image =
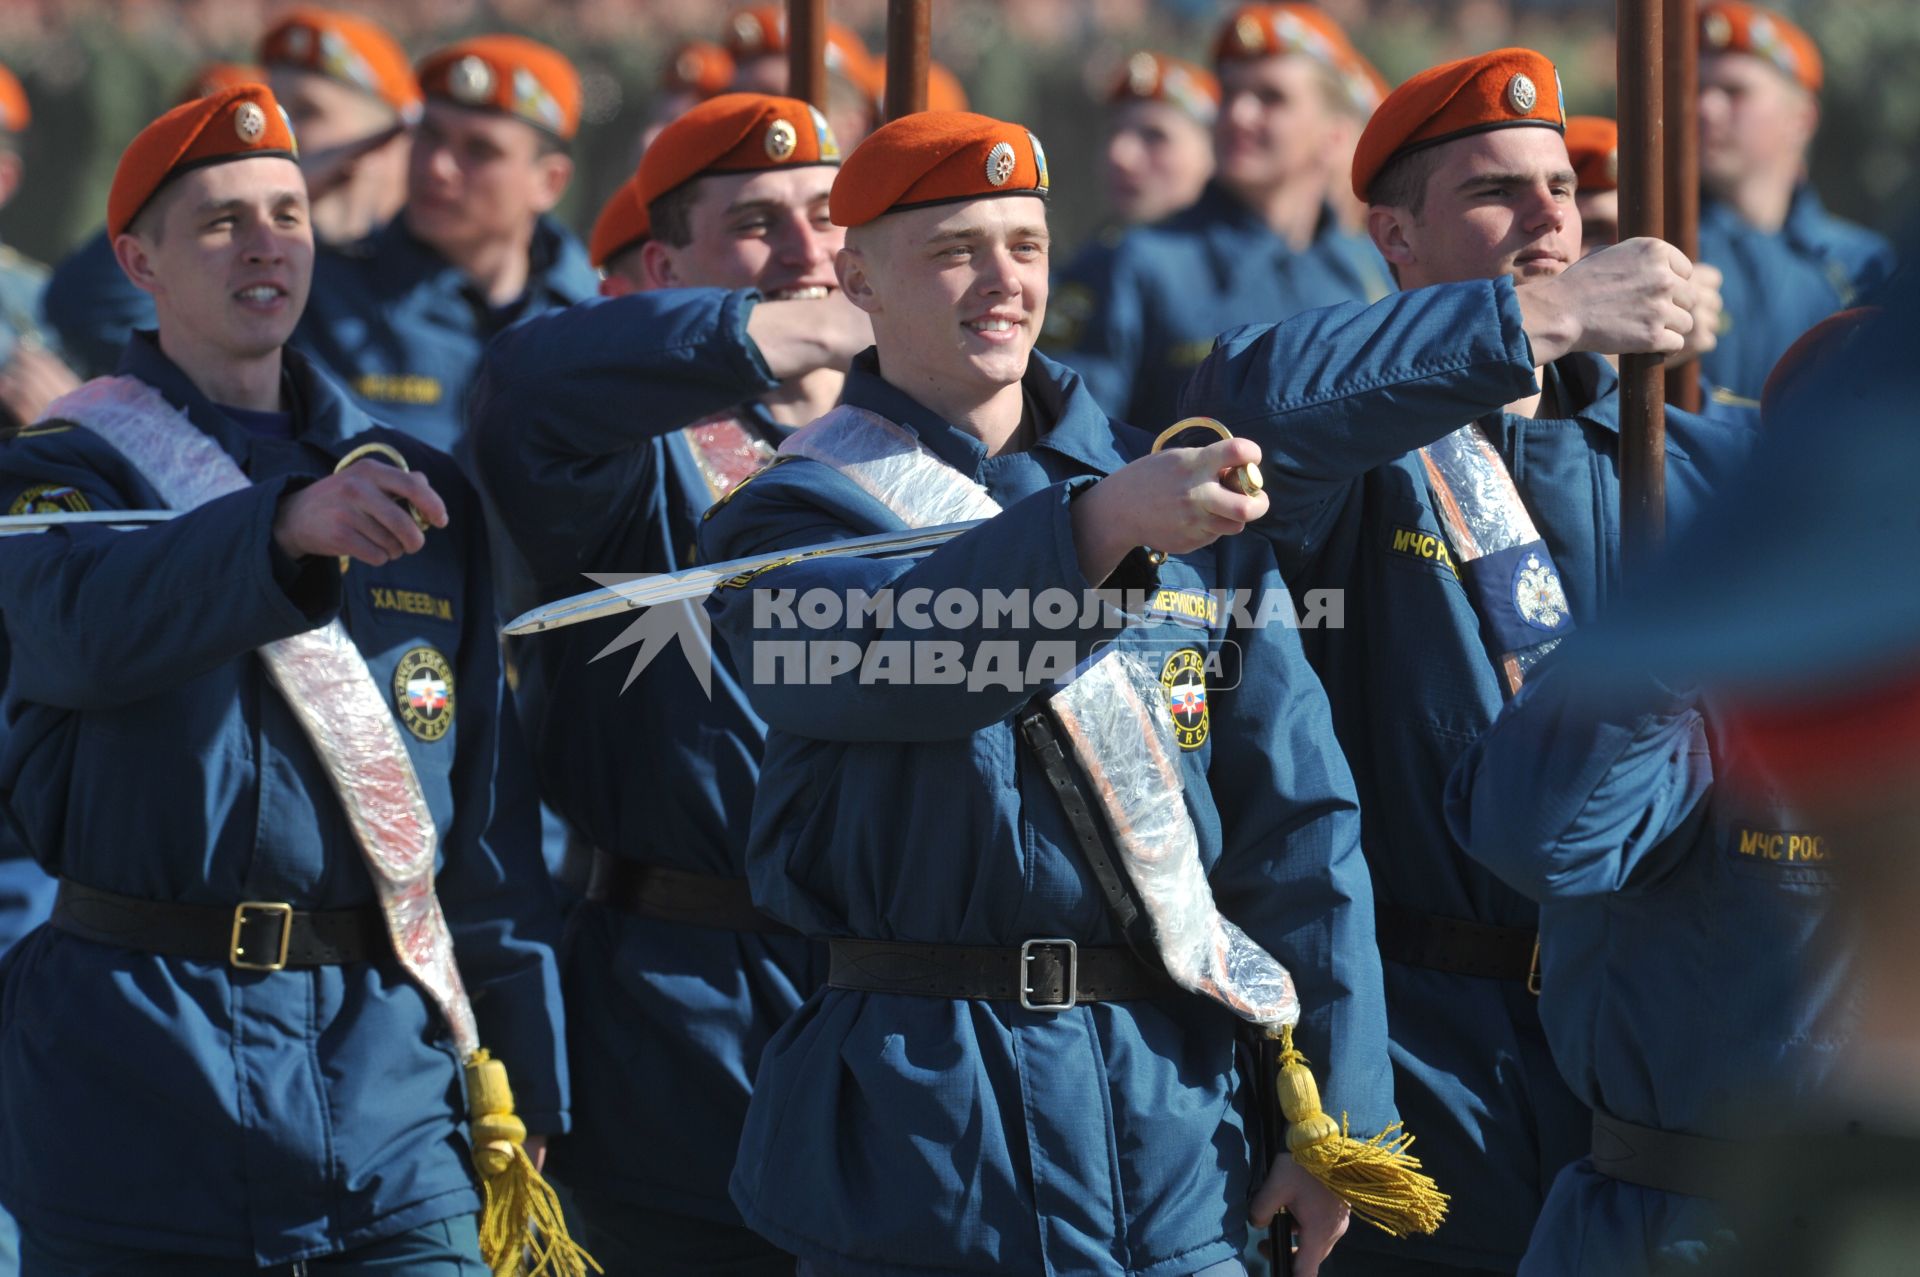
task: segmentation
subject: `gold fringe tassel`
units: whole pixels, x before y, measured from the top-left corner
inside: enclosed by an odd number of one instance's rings
[[[589,1266],[598,1274],[605,1270],[570,1237],[557,1198],[524,1149],[526,1129],[515,1113],[505,1065],[483,1048],[465,1062],[473,1152],[485,1195],[478,1232],[482,1256],[496,1277],[584,1277]]]
[[[1323,1110],[1318,1088],[1303,1056],[1293,1046],[1291,1026],[1282,1026],[1277,1036],[1280,1042],[1279,1071],[1276,1083],[1281,1109],[1288,1121],[1287,1146],[1295,1161],[1349,1204],[1354,1215],[1396,1237],[1435,1231],[1444,1219],[1449,1198],[1421,1168],[1421,1162],[1407,1152],[1414,1139],[1397,1123],[1365,1142],[1350,1136],[1344,1114],[1338,1123]]]

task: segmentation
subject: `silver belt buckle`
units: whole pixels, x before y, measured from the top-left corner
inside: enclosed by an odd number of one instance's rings
[[[1019,1002],[1024,1009],[1032,1011],[1061,1012],[1072,1009],[1077,1005],[1078,958],[1076,941],[1065,938],[1036,938],[1025,941],[1020,947]],[[1064,947],[1067,952],[1067,967],[1065,983],[1066,1001],[1037,1003],[1032,1000],[1033,990],[1030,973],[1036,946],[1049,946]]]

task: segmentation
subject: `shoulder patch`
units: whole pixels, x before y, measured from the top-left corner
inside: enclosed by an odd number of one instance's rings
[[[449,662],[439,650],[428,645],[410,649],[401,656],[391,681],[399,719],[421,741],[436,742],[444,738],[452,724],[455,710],[453,676]]]
[[[10,516],[36,514],[75,513],[91,511],[92,507],[83,493],[69,485],[37,484],[27,488],[14,499],[8,510]]]
[[[777,467],[791,461],[800,459],[796,454],[776,453],[767,463],[732,485],[702,513],[702,521],[710,519],[716,510],[726,505],[736,495],[756,479]]]
[[[1389,529],[1386,548],[1392,554],[1442,568],[1459,578],[1461,573],[1444,538],[1440,534],[1396,524]]]

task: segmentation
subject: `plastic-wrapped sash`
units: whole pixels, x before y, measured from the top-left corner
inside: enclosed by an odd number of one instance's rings
[[[1517,693],[1527,675],[1574,627],[1558,572],[1497,450],[1479,423],[1471,423],[1425,447],[1420,454],[1451,553],[1482,623],[1482,631],[1508,694]]]
[[[719,501],[741,482],[761,469],[774,456],[774,449],[756,435],[735,415],[726,413],[704,419],[681,429],[678,433],[707,489],[710,501]]]
[[[476,1022],[455,962],[452,937],[433,888],[438,832],[386,698],[344,627],[337,621],[263,646],[258,652],[273,682],[297,717],[342,804],[373,881],[400,963],[442,1011],[463,1061],[480,1049]],[[95,432],[125,456],[172,508],[185,511],[251,485],[237,463],[214,441],[147,384],[129,376],[94,380],[49,405],[44,419],[66,419]]]
[[[1065,735],[1079,769],[1092,783],[1091,804],[1102,814],[1126,873],[1152,925],[1155,947],[1173,980],[1258,1025],[1297,1023],[1300,1010],[1292,978],[1280,963],[1218,912],[1201,862],[1197,833],[1188,811],[1167,702],[1158,680],[1136,656],[1110,647],[1049,699],[1048,710]],[[780,451],[831,465],[912,528],[993,516],[1000,508],[985,488],[933,455],[907,430],[871,412],[843,405],[786,439]]]

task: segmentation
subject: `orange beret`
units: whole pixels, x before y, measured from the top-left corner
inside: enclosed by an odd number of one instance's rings
[[[785,6],[759,5],[737,11],[729,18],[724,38],[725,50],[737,63],[765,56],[784,55],[788,52]],[[864,92],[877,95],[884,76],[884,68],[878,65],[865,44],[851,29],[837,22],[828,22],[825,42],[825,61],[828,70],[839,75]]]
[[[826,118],[817,109],[797,99],[747,93],[732,93],[715,96],[695,106],[665,127],[643,155],[637,175],[638,193],[646,205],[695,178],[709,173],[739,173],[841,162],[841,152]]]
[[[267,86],[257,84],[234,87],[172,108],[140,132],[120,157],[109,193],[107,226],[110,236],[118,236],[171,178],[185,171],[231,161],[269,157],[297,159],[297,148],[288,118]]]
[[[1338,74],[1352,47],[1347,34],[1322,10],[1302,3],[1255,3],[1238,6],[1217,31],[1211,52],[1216,65],[1231,60],[1267,58],[1295,54],[1303,54]]]
[[[418,65],[418,80],[425,97],[447,101],[459,106],[497,111],[523,120],[563,140],[574,137],[580,119],[581,93],[577,73],[568,59],[550,47],[519,36],[491,35],[470,38],[427,55]]]
[[[418,117],[421,107],[421,92],[404,51],[391,35],[374,23],[353,14],[318,8],[297,8],[286,13],[263,35],[258,52],[261,62],[317,73],[359,90],[385,103],[408,121]]]
[[[604,269],[612,259],[650,238],[650,221],[646,204],[639,199],[637,174],[623,182],[609,198],[598,215],[590,233],[588,244],[589,260],[594,267]]]
[[[1440,65],[1412,77],[1388,95],[1364,129],[1356,149],[1351,173],[1353,193],[1364,201],[1376,176],[1394,157],[1475,133],[1516,126],[1547,126],[1564,132],[1567,123],[1558,71],[1546,57],[1528,49],[1508,48]]]
[[[1758,56],[1811,92],[1818,92],[1823,82],[1823,67],[1818,48],[1804,30],[1777,13],[1735,0],[1709,0],[1701,5],[1699,13],[1700,52],[1737,52]]]
[[[1046,156],[1038,138],[1023,127],[973,113],[928,111],[899,118],[876,130],[857,146],[833,183],[829,212],[835,224],[853,228],[894,210],[965,200],[1010,195],[1047,196],[1049,184]]]
[[[201,66],[192,78],[184,84],[174,100],[176,105],[214,94],[244,84],[257,84],[266,82],[265,69],[257,65],[226,62],[211,62]]]
[[[1130,56],[1108,94],[1109,104],[1131,101],[1164,101],[1180,108],[1202,124],[1211,124],[1217,115],[1220,98],[1218,82],[1211,73],[1190,62],[1153,51],[1139,51]]]
[[[1583,192],[1613,190],[1618,188],[1618,129],[1615,121],[1605,117],[1575,116],[1568,118],[1566,126],[1566,142],[1576,175],[1579,190]]]
[[[711,97],[725,91],[733,78],[735,66],[733,58],[720,46],[707,41],[687,41],[679,46],[668,60],[661,78],[663,89],[668,92],[688,93],[701,98]]]
[[[28,99],[21,83],[11,70],[0,65],[0,130],[15,133],[23,131],[30,123],[31,115]]]

